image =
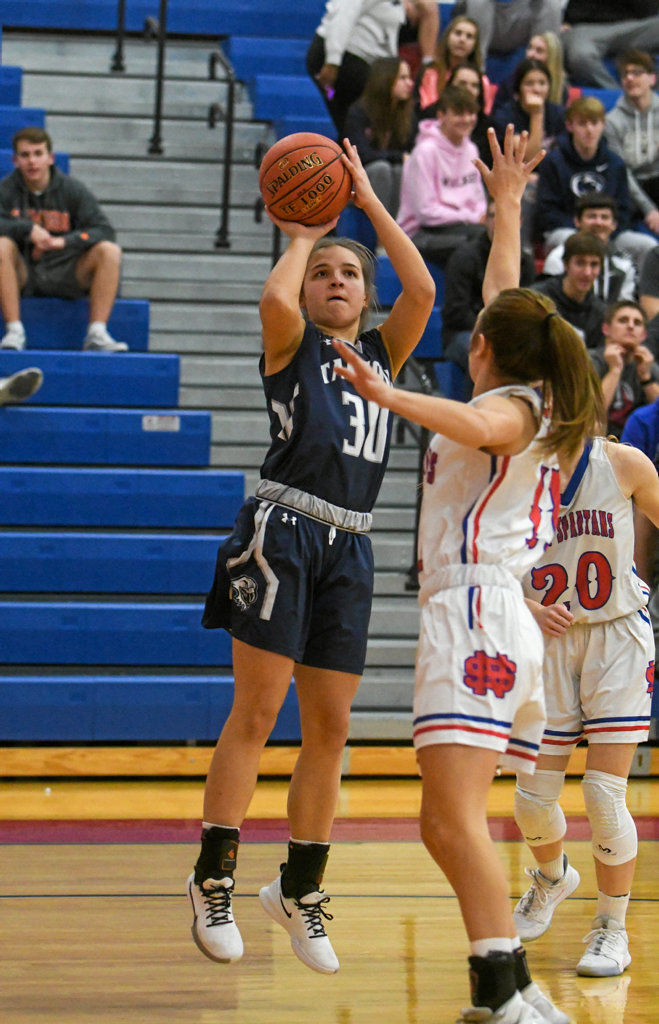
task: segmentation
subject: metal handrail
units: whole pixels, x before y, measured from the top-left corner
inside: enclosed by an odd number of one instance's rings
[[[125,14],[126,0],[119,0],[118,4],[117,27],[116,48],[111,60],[110,71],[121,72],[125,71],[124,52],[125,22]]]
[[[157,40],[158,44],[157,55],[156,80],[153,130],[148,149],[149,154],[163,154],[161,125],[162,119],[162,107],[164,87],[164,72],[166,41],[167,5],[169,0],[160,0],[159,9],[159,16],[157,24]]]
[[[405,590],[414,591],[419,589],[418,574],[418,539],[422,494],[423,472],[425,455],[430,438],[430,433],[428,429],[413,423],[403,417],[397,416],[397,442],[401,444],[407,431],[417,443],[418,451],[416,500],[413,558],[406,575]],[[422,364],[413,356],[409,356],[404,365],[402,375],[406,374],[409,369],[419,384],[418,390],[426,394],[435,394],[436,390]]]
[[[220,49],[210,53],[208,73],[209,80],[216,80],[216,70],[218,63],[222,67],[228,86],[226,104],[225,108],[218,102],[211,105],[208,116],[208,128],[214,128],[218,120],[223,117],[225,126],[222,192],[220,210],[220,221],[216,232],[214,244],[216,248],[228,248],[230,244],[228,236],[230,208],[230,198],[235,108],[236,77],[230,64]]]

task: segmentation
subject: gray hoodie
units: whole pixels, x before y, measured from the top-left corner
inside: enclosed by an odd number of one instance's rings
[[[623,158],[628,168],[629,188],[632,201],[641,210],[643,217],[656,207],[643,188],[643,179],[659,177],[659,96],[653,92],[650,107],[642,114],[623,94],[606,117],[605,133],[610,147]]]

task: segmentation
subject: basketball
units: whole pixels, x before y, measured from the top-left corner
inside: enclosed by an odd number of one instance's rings
[[[352,188],[352,176],[341,160],[342,149],[334,140],[315,133],[301,132],[283,137],[266,152],[259,170],[259,188],[266,207],[275,216],[283,220],[312,225],[326,223],[338,215],[348,203]]]

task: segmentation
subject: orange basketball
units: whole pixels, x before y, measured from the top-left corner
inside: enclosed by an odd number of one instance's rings
[[[349,200],[352,188],[352,177],[341,161],[342,148],[332,139],[315,133],[301,132],[283,137],[266,152],[259,170],[259,188],[266,206],[275,216],[283,220],[315,225],[329,222],[341,212]]]

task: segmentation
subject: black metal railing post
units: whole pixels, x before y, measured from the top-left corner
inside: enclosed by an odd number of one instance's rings
[[[154,113],[153,132],[149,143],[148,152],[152,154],[162,154],[163,150],[161,129],[162,113],[162,106],[164,87],[164,73],[166,38],[167,6],[167,0],[160,0],[157,38],[158,46]]]
[[[125,72],[124,51],[125,23],[125,14],[126,0],[119,0],[118,4],[117,21],[116,48],[111,60],[110,70],[117,72]]]
[[[217,50],[210,54],[209,61],[209,79],[213,81],[216,77],[216,71],[217,63],[221,64],[227,83],[227,97],[224,118],[225,130],[224,139],[223,177],[220,212],[220,221],[216,232],[214,244],[216,248],[228,248],[230,244],[228,235],[229,227],[231,177],[235,112],[235,101],[236,79],[232,67],[221,52]],[[209,127],[213,128],[218,117],[222,112],[221,104],[215,103],[209,110]]]

